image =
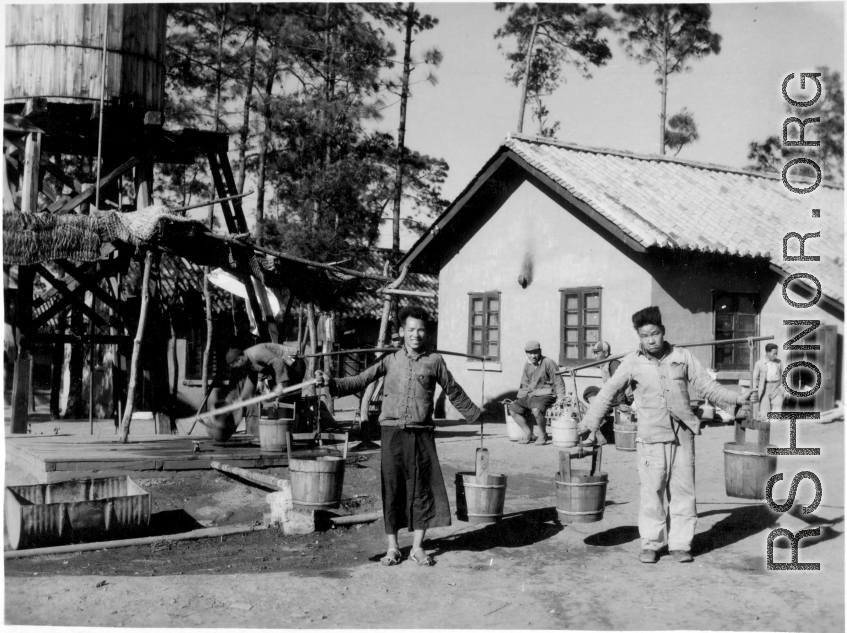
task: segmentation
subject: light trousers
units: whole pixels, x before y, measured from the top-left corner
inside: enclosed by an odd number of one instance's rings
[[[785,393],[782,387],[781,381],[769,382],[766,383],[764,391],[760,398],[759,407],[759,415],[761,420],[767,420],[767,412],[782,412]]]
[[[668,544],[669,550],[690,551],[697,520],[695,489],[695,454],[693,433],[685,427],[679,427],[678,441],[654,443],[650,444],[637,441],[637,455],[640,484],[639,532],[641,537],[642,549],[657,550]]]

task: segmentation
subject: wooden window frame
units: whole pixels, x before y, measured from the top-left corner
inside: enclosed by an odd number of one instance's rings
[[[751,298],[755,312],[755,321],[754,332],[749,336],[759,336],[761,309],[761,295],[757,292],[745,292],[731,291],[712,289],[712,325],[711,332],[713,340],[717,340],[717,325],[718,315],[717,302],[720,296],[729,296],[733,298],[734,306],[732,313],[734,317],[732,338],[740,338],[744,336],[738,333],[738,298],[743,297]],[[718,366],[717,358],[718,352],[718,345],[712,347],[712,368],[718,372],[735,372],[739,371],[750,372],[750,362],[739,364],[736,359],[731,365],[725,365]],[[751,351],[754,362],[758,357],[759,345],[757,343]],[[737,351],[741,346],[747,346],[747,342],[733,345]]]
[[[475,300],[483,300],[483,324],[481,328],[482,334],[482,347],[483,351],[488,350],[489,340],[489,331],[491,328],[487,324],[487,317],[490,312],[488,308],[489,300],[496,299],[499,305],[499,310],[495,311],[498,315],[498,324],[496,328],[499,333],[497,344],[498,346],[498,352],[496,356],[490,354],[486,358],[486,362],[500,362],[502,351],[502,293],[499,291],[486,291],[482,292],[469,292],[468,313],[468,334],[467,353],[474,356],[473,345],[473,333],[474,329],[473,322],[474,312],[473,308]],[[468,362],[480,362],[475,358],[467,358]]]
[[[597,329],[597,341],[603,340],[602,335],[603,305],[601,286],[587,286],[583,287],[560,288],[560,308],[559,315],[560,319],[559,334],[560,343],[559,350],[559,366],[573,366],[595,359],[584,354],[586,342],[585,337],[585,324],[583,318],[585,311],[585,295],[590,294],[598,294],[598,306],[597,311],[599,315]],[[579,351],[579,358],[567,358],[565,354],[566,345],[565,322],[566,297],[570,295],[578,295],[578,319],[577,324],[578,338],[577,343]]]

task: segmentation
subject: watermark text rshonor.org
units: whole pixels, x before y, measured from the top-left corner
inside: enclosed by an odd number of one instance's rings
[[[778,528],[771,531],[767,539],[767,569],[775,571],[792,570],[820,570],[820,562],[798,562],[799,541],[803,538],[820,535],[820,528],[800,530],[795,534],[785,528]],[[811,195],[820,185],[822,178],[821,168],[812,158],[800,157],[788,161],[783,167],[781,177],[783,185],[792,193],[800,195]],[[810,272],[798,272],[786,277],[783,282],[782,295],[787,304],[799,311],[815,306],[822,297],[822,286],[817,277]],[[786,391],[797,398],[811,398],[822,385],[821,371],[812,363],[804,360],[788,364],[783,371],[782,384]],[[810,505],[802,507],[802,514],[812,514],[819,506],[822,496],[822,484],[815,472],[804,470],[795,475],[790,485],[787,502],[778,505],[773,499],[773,487],[783,479],[783,473],[777,473],[768,480],[766,488],[766,501],[771,509],[780,513],[789,511],[793,506],[798,485],[804,478],[812,481],[815,487],[815,497]],[[781,419],[790,420],[789,448],[767,448],[768,455],[791,456],[820,455],[820,447],[797,447],[796,421],[802,419],[811,420],[820,419],[820,412],[814,411],[802,412],[768,412],[768,420]],[[820,116],[803,119],[790,115],[784,121],[782,131],[782,143],[784,147],[819,147],[821,141],[810,141],[805,138],[806,126],[820,123]],[[782,261],[820,262],[820,256],[806,254],[806,241],[821,237],[820,231],[802,234],[791,230],[783,236]],[[813,81],[816,89],[814,97],[806,101],[797,101],[788,96],[787,87],[796,77],[792,72],[783,79],[782,96],[791,105],[800,109],[813,107],[821,97],[824,88],[819,78],[822,73],[799,73],[800,90],[805,90],[808,78]],[[820,320],[798,319],[787,319],[782,322],[786,326],[805,326],[803,330],[784,343],[783,350],[820,352],[820,344],[796,344],[820,327]],[[789,180],[789,169],[800,164],[809,165],[816,173],[815,183],[807,186],[794,186]],[[791,372],[801,368],[812,371],[816,377],[814,386],[804,391],[793,390],[787,382]],[[773,542],[780,537],[788,538],[791,545],[791,563],[773,563]],[[796,281],[815,292],[814,297],[806,303],[795,302],[788,295],[788,286]],[[799,245],[799,254],[789,256],[789,243],[795,239]],[[795,124],[799,130],[799,136],[794,140],[788,140],[789,128]],[[821,209],[813,208],[810,215],[813,220],[820,220]]]

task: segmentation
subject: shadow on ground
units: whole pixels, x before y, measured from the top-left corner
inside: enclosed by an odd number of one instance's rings
[[[192,516],[182,509],[155,512],[151,515],[150,524],[150,529],[147,536],[160,536],[173,535],[203,528]]]
[[[549,539],[564,529],[558,521],[555,506],[507,514],[498,522],[470,532],[430,540],[428,544],[434,549],[432,555],[437,556],[446,552],[457,551],[467,551],[478,552],[497,547],[516,548],[534,544]]]

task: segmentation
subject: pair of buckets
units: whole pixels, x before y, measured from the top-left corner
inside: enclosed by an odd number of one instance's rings
[[[577,422],[568,407],[554,407],[549,408],[546,415],[548,427],[551,433],[552,445],[560,447],[573,447],[577,445]],[[524,438],[524,432],[511,415],[509,408],[510,401],[504,401],[504,410],[506,421],[507,433],[510,441],[516,442]]]
[[[265,455],[280,455],[287,452],[293,504],[303,509],[331,509],[339,507],[342,493],[346,459],[333,455],[292,454],[290,447],[289,424],[292,419],[274,419],[270,417],[259,417],[259,430],[260,452]]]

